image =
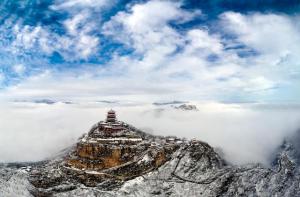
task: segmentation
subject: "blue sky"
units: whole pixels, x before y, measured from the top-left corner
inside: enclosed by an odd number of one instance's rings
[[[300,2],[295,0],[285,1],[267,0],[263,1],[205,0],[178,1],[76,0],[26,0],[22,1],[2,0],[0,6],[0,98],[8,100],[47,98],[59,100],[131,100],[146,101],[169,100],[210,100],[224,102],[294,103],[300,101],[300,29],[299,16]]]

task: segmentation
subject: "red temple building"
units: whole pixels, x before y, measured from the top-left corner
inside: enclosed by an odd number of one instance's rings
[[[113,123],[117,122],[116,121],[116,115],[115,111],[111,109],[112,110],[108,111],[107,115],[106,122]]]
[[[110,135],[110,134],[119,132],[123,130],[125,130],[124,129],[121,123],[117,121],[116,116],[116,114],[114,110],[109,110],[107,114],[106,121],[99,124],[99,130],[106,134],[106,135]]]

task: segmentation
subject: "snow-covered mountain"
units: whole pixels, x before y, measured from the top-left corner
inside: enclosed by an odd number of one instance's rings
[[[189,141],[173,137],[152,136],[137,129],[123,122],[106,120],[95,124],[90,131],[79,139],[77,144],[63,151],[58,155],[45,161],[33,163],[18,163],[2,164],[0,168],[0,192],[1,196],[83,196],[300,196],[299,163],[299,154],[296,140],[298,135],[291,139],[287,139],[279,149],[272,167],[268,168],[258,164],[251,164],[244,166],[234,166],[224,161],[212,147],[205,142],[194,140]]]

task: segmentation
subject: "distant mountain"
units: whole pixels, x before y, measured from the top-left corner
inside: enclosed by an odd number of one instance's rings
[[[183,104],[188,102],[182,101],[171,101],[169,102],[155,102],[152,104],[158,106],[165,105],[170,105]]]
[[[113,104],[118,103],[118,101],[104,100],[100,100],[96,102],[100,103]]]
[[[58,101],[50,99],[35,99],[33,100],[16,100],[13,102],[20,103],[18,102],[23,103],[23,102],[28,103],[32,103],[41,104],[45,104],[52,105],[57,103],[72,104],[74,103],[70,101]]]
[[[173,107],[176,109],[178,109],[186,111],[198,111],[197,107],[196,106],[196,105],[182,104],[183,105],[175,106]]]
[[[41,99],[39,100],[34,100],[31,102],[38,103],[49,104],[51,104],[49,105],[54,104],[58,102],[53,100],[47,99]]]
[[[115,113],[110,111],[106,120],[96,123],[89,132],[85,134],[79,139],[77,144],[65,150],[57,156],[46,161],[37,163],[7,164],[0,165],[0,193],[5,196],[84,196],[206,196],[300,196],[299,164],[297,160],[297,148],[292,141],[286,140],[278,150],[273,167],[267,168],[257,164],[251,164],[244,166],[234,166],[229,164],[221,158],[211,146],[204,142],[196,140],[189,141],[172,136],[166,137],[150,135],[116,119]]]

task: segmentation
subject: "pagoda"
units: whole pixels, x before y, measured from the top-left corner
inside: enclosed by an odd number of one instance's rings
[[[105,136],[112,136],[110,135],[115,134],[125,129],[122,125],[121,122],[117,121],[116,116],[116,114],[114,110],[111,110],[107,112],[107,114],[106,121],[101,121],[98,125],[98,132],[103,134]]]
[[[116,121],[116,115],[115,111],[111,109],[112,110],[108,111],[107,115],[106,122],[113,123],[117,122]]]

